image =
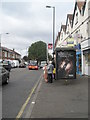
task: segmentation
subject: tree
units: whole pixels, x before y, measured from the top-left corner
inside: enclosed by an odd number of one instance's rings
[[[43,61],[41,60],[46,60],[47,57],[46,54],[47,56],[46,51],[46,43],[43,42],[43,41],[39,41],[34,43],[29,47],[28,54],[28,58],[32,60]]]
[[[28,61],[28,57],[26,56],[25,56],[22,58],[26,61]]]
[[[48,57],[49,61],[52,61],[52,57],[48,52]]]

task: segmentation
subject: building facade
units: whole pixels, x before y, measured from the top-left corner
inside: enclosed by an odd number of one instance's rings
[[[59,43],[57,39],[56,43],[58,43],[54,46],[57,47],[74,47],[76,50],[76,62],[77,74],[81,74],[90,75],[90,47],[90,0],[87,0],[83,1],[78,1],[80,2],[76,1],[75,3],[74,10],[73,14],[68,14],[67,17],[66,21],[66,25],[61,25],[60,36]]]
[[[5,47],[1,47],[1,51],[2,51],[0,56],[1,56],[2,61],[3,60],[7,59],[14,60],[21,60],[21,55],[15,51],[7,48]]]
[[[82,34],[83,32],[83,38],[81,42],[82,57],[82,74],[90,75],[90,1],[88,0],[85,5],[83,9],[84,9],[84,22],[82,32],[83,30]]]

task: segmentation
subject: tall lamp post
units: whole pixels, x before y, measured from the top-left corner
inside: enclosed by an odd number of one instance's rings
[[[2,59],[2,53],[1,42],[1,38],[2,34],[10,34],[8,33],[1,33],[0,36],[0,59]]]
[[[53,59],[54,57],[54,45],[55,33],[55,7],[53,6],[46,6],[46,8],[53,8]]]
[[[1,38],[2,34],[10,34],[8,33],[1,33],[0,36],[0,48],[1,46]]]

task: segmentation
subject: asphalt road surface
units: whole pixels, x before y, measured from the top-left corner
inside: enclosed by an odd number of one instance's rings
[[[26,68],[14,68],[16,69],[12,69],[10,77],[10,81],[8,85],[3,85],[2,90],[2,117],[5,118],[16,118],[16,117],[22,106],[26,100],[28,96],[29,95],[31,90],[34,86],[40,77],[42,73],[42,70],[38,69],[40,70],[29,70]]]

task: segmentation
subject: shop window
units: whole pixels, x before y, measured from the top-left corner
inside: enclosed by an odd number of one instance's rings
[[[85,55],[85,61],[86,65],[90,66],[90,53],[86,54]]]

